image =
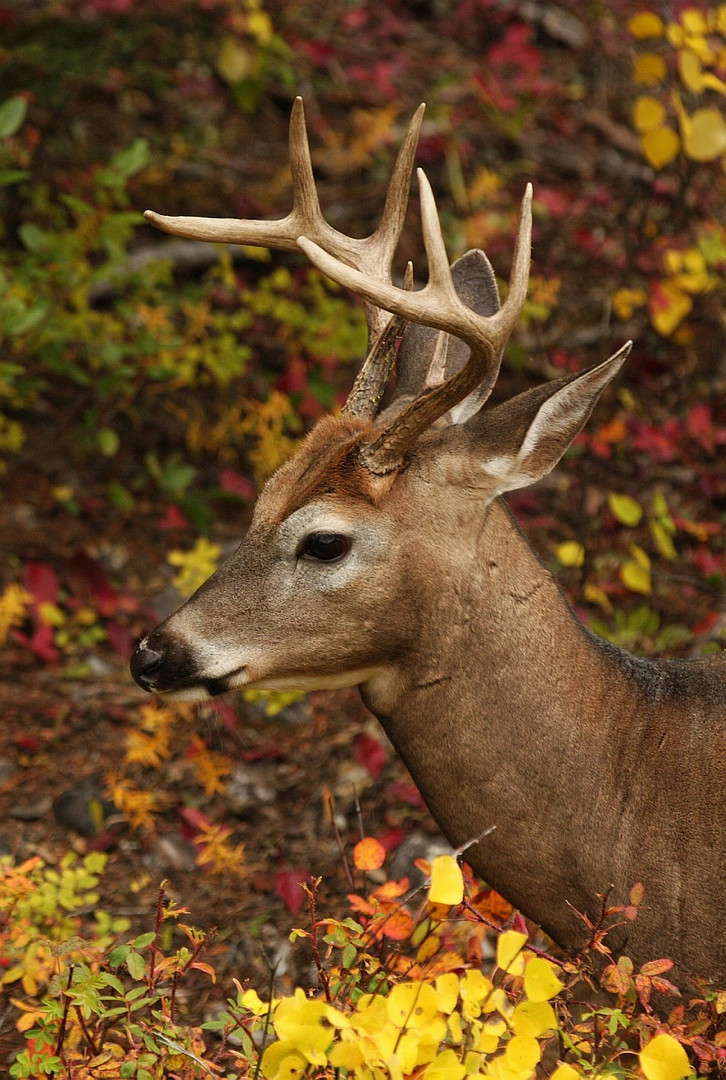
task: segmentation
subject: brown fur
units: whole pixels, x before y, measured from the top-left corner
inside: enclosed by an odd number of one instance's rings
[[[296,454],[272,476],[264,488],[258,508],[261,520],[271,527],[280,523],[303,505],[325,494],[334,493],[350,500],[361,500],[374,505],[390,487],[395,476],[378,477],[362,466],[359,460],[359,450],[377,435],[374,424],[345,415],[322,418],[306,438]]]

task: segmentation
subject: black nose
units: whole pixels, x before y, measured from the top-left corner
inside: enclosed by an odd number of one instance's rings
[[[156,682],[154,677],[158,674],[162,666],[163,654],[142,645],[136,649],[130,660],[130,671],[135,681],[146,691],[153,692],[156,688]]]

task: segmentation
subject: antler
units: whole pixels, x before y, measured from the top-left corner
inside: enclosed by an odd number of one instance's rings
[[[323,217],[313,175],[302,97],[296,97],[290,120],[289,153],[293,184],[293,209],[281,220],[222,219],[191,217],[168,217],[146,210],[146,220],[168,233],[194,239],[262,246],[282,250],[298,250],[298,238],[303,235],[344,264],[354,268],[369,277],[390,285],[392,261],[403,225],[408,199],[408,190],[425,107],[421,105],[413,116],[398,155],[391,178],[381,221],[374,233],[363,239],[349,237],[332,227]],[[389,317],[373,302],[366,304],[370,348],[385,327]]]
[[[425,287],[417,292],[405,291],[350,266],[330,254],[311,238],[300,235],[298,245],[320,270],[370,303],[405,319],[441,330],[459,337],[470,346],[470,356],[465,366],[453,376],[435,386],[428,386],[360,453],[365,465],[376,473],[386,473],[400,467],[406,452],[437,419],[479,387],[477,396],[483,402],[495,383],[504,347],[520,315],[526,296],[529,273],[532,219],[531,214],[532,187],[528,183],[523,200],[506,302],[494,315],[480,316],[461,301],[454,287],[435,202],[429,182],[422,170],[418,170],[423,235],[429,266],[429,278]]]

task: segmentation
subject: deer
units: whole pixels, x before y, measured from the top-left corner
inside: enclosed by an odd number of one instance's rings
[[[322,690],[356,686],[407,767],[440,830],[480,876],[571,955],[583,950],[590,933],[581,915],[596,921],[605,891],[622,898],[637,881],[645,885],[646,906],[635,921],[615,927],[606,940],[615,955],[626,953],[636,964],[668,956],[680,987],[699,977],[726,987],[726,809],[726,653],[692,660],[638,657],[597,637],[577,618],[555,579],[530,547],[503,498],[507,492],[538,482],[555,467],[626,360],[630,341],[602,363],[537,386],[494,406],[485,406],[527,295],[532,229],[532,187],[524,192],[506,300],[501,304],[496,279],[485,253],[472,249],[450,267],[435,200],[425,173],[418,169],[421,222],[428,267],[428,282],[414,290],[410,263],[402,288],[392,282],[392,262],[401,235],[423,112],[419,107],[400,146],[378,228],[364,240],[344,235],[325,221],[315,187],[302,99],[292,107],[289,144],[294,206],[285,218],[273,221],[169,217],[146,211],[149,222],[176,236],[302,252],[315,267],[365,302],[369,349],[341,413],[323,417],[261,491],[241,545],[184,604],[140,642],[131,660],[131,675],[145,691],[197,701],[240,688]]]

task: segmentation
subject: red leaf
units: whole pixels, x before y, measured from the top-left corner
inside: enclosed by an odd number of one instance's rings
[[[309,872],[304,870],[286,869],[278,872],[275,883],[275,892],[283,901],[287,909],[292,915],[296,915],[304,905],[305,895],[301,883],[309,880],[310,876]]]
[[[201,811],[193,807],[182,807],[178,810],[180,816],[187,826],[194,830],[195,835],[198,833],[210,828],[211,822],[209,818]]]
[[[528,934],[529,932],[525,919],[519,912],[516,912],[512,924],[512,929],[519,933]]]
[[[33,596],[36,604],[47,603],[56,604],[58,592],[58,580],[55,572],[48,564],[31,562],[25,565],[23,577],[23,585]]]
[[[647,1006],[650,1000],[652,988],[652,983],[650,979],[641,975],[636,975],[634,981],[637,994],[642,1004]]]
[[[35,754],[41,749],[41,741],[34,736],[25,734],[17,736],[14,740],[15,745],[17,749],[24,753]]]
[[[169,532],[186,529],[189,525],[189,521],[176,505],[171,504],[167,507],[164,514],[157,523],[157,527],[163,531]]]
[[[407,831],[402,828],[392,828],[378,838],[387,853],[393,851],[403,840],[407,836]]]
[[[386,760],[386,751],[379,741],[363,733],[357,738],[354,750],[354,757],[356,762],[366,768],[372,777],[376,779],[382,770]]]
[[[395,781],[386,787],[386,794],[391,797],[414,808],[422,808],[424,805],[422,797],[416,786],[412,782]]]
[[[82,550],[78,550],[71,558],[64,561],[65,574],[72,580],[77,591],[86,591],[97,611],[102,615],[108,617],[114,614],[118,608],[118,596],[111,584],[109,576],[104,567],[95,559]]]
[[[245,477],[231,469],[223,469],[220,474],[220,486],[223,491],[233,494],[245,501],[251,501],[255,499],[257,494],[257,490],[255,485],[249,478]]]

